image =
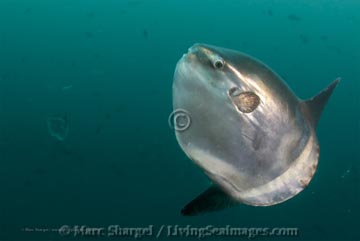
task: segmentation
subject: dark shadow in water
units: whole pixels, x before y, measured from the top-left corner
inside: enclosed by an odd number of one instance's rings
[[[147,30],[145,28],[143,31],[143,36],[146,40],[148,38],[148,34],[149,35]]]
[[[328,36],[324,35],[320,36],[320,38],[323,42],[327,42],[328,40]]]
[[[84,34],[86,38],[90,39],[94,37],[92,36],[94,36],[92,32],[85,32]]]
[[[341,55],[342,54],[342,50],[338,47],[334,46],[329,46],[328,49],[337,53],[337,55]]]
[[[95,134],[97,136],[101,134],[102,130],[102,125],[100,124],[99,123],[96,129]]]
[[[23,15],[31,14],[33,9],[32,7],[29,7],[25,9],[23,13],[25,14]]]
[[[105,118],[109,120],[109,119],[113,118],[112,117],[111,113],[106,113],[105,116]]]
[[[289,14],[288,17],[289,20],[292,21],[299,21],[302,19],[300,17],[294,14]]]
[[[91,12],[87,13],[86,17],[87,15],[87,19],[88,18],[92,19],[96,17],[96,16],[95,12]]]
[[[300,34],[299,37],[303,44],[308,44],[309,42],[309,38],[304,34]]]

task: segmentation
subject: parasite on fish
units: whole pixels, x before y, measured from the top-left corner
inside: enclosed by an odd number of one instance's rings
[[[231,97],[233,103],[239,111],[240,111],[244,113],[249,113],[253,112],[260,103],[260,99],[255,93],[248,91],[243,92],[239,92],[237,88],[235,91],[232,87],[229,92],[229,96]]]

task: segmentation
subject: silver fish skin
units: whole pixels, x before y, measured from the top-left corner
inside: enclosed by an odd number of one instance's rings
[[[286,201],[301,192],[309,183],[313,177],[318,165],[319,153],[319,145],[315,130],[322,111],[332,92],[340,79],[337,79],[315,97],[306,101],[298,98],[281,77],[260,61],[246,54],[232,50],[205,44],[194,44],[177,64],[174,76],[173,89],[173,110],[184,109],[191,116],[191,125],[184,131],[176,131],[176,138],[181,148],[190,159],[203,170],[213,183],[212,187],[186,206],[183,211],[183,215],[194,215],[205,212],[219,210],[237,203],[242,203],[255,206],[270,206]]]

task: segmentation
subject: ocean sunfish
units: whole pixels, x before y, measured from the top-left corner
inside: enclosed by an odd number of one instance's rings
[[[192,161],[203,170],[212,182],[211,186],[182,209],[182,215],[194,215],[223,209],[241,203],[254,206],[269,206],[284,202],[302,191],[309,183],[317,169],[319,154],[319,146],[315,130],[323,108],[340,79],[338,78],[316,96],[308,100],[300,100],[276,73],[260,61],[248,55],[236,51],[204,44],[194,44],[177,64],[174,76],[173,89],[173,111],[183,110],[182,116],[173,121],[182,121],[181,126],[186,126],[186,129],[175,129],[176,137],[181,148]],[[185,120],[191,121],[191,125],[183,124]]]

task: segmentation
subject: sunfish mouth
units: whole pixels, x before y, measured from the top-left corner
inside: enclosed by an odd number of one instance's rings
[[[188,49],[187,53],[183,54],[183,55],[180,61],[188,61],[192,63],[191,61],[197,61],[196,63],[200,64],[204,64],[210,61],[215,69],[221,69],[225,66],[225,62],[221,56],[216,53],[215,52],[212,46],[203,44],[195,44],[189,48]]]
[[[194,46],[190,47],[187,52],[183,54],[181,60],[184,60],[193,58],[195,54],[198,50],[198,48],[195,44]]]

